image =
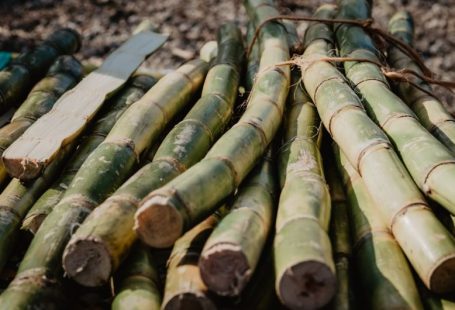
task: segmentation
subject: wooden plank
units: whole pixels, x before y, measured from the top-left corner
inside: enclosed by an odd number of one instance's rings
[[[55,104],[54,108],[37,121],[17,140],[4,152],[2,159],[7,170],[10,175],[23,180],[33,179],[40,175],[45,167],[51,162],[60,151],[62,147],[77,138],[102,105],[105,99],[121,87],[144,60],[149,55],[165,43],[167,37],[153,32],[143,31],[133,36],[110,55],[105,61],[100,68],[92,72],[75,87],[63,95]]]

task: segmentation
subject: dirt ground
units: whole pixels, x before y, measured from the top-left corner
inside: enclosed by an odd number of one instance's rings
[[[79,31],[83,37],[83,46],[78,55],[79,59],[99,64],[110,51],[127,39],[136,26],[144,19],[150,19],[156,26],[157,31],[170,34],[170,38],[167,44],[147,61],[147,66],[154,69],[173,69],[183,62],[197,55],[199,48],[208,40],[215,39],[217,27],[224,21],[236,21],[244,30],[247,22],[247,17],[240,0],[219,1],[215,0],[138,0],[134,1],[122,0],[63,0],[59,1],[47,0],[4,0],[0,5],[0,50],[17,51],[25,51],[58,27],[71,27]],[[414,15],[416,22],[416,38],[415,45],[429,67],[439,77],[449,80],[455,80],[455,5],[455,0],[426,1],[422,0],[375,0],[373,13],[377,24],[386,27],[388,18],[398,9],[407,9]],[[282,12],[288,14],[310,15],[319,4],[336,1],[306,0],[278,0]],[[455,106],[454,96],[444,89],[437,89],[438,94],[451,106]],[[303,34],[306,23],[298,23],[299,34]]]

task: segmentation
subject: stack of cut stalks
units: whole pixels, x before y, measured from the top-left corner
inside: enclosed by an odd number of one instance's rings
[[[298,37],[294,23],[280,16],[273,0],[246,0],[245,7],[250,18],[246,41],[234,23],[220,25],[216,41],[204,45],[200,57],[161,77],[136,70],[145,57],[165,42],[163,37],[146,30],[140,31],[107,58],[103,65],[85,76],[82,65],[70,55],[79,49],[79,35],[68,29],[59,30],[30,52],[17,56],[0,74],[0,152],[3,158],[0,167],[0,262],[0,309],[110,308],[115,309],[372,309],[455,309],[455,120],[433,93],[431,84],[437,83],[412,48],[413,24],[410,14],[400,11],[390,19],[388,32],[371,27],[371,0],[340,0],[337,5],[321,5],[302,38]]]

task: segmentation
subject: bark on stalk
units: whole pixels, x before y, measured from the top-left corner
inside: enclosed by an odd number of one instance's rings
[[[148,244],[155,247],[169,247],[185,232],[213,212],[217,204],[233,192],[254,166],[273,138],[280,124],[289,84],[289,68],[274,66],[278,63],[288,60],[289,54],[284,27],[279,23],[268,23],[261,31],[260,41],[262,54],[259,73],[250,96],[247,109],[238,122],[217,141],[204,159],[160,189],[151,193],[141,202],[140,207],[135,217],[135,226],[140,238]],[[270,0],[252,0],[247,2],[247,9],[251,17],[257,24],[269,17],[279,15]]]
[[[62,274],[61,261],[64,248],[70,237],[90,212],[95,207],[115,190],[130,173],[139,157],[146,147],[151,144],[160,133],[170,119],[189,101],[192,95],[201,85],[208,67],[207,62],[200,60],[195,60],[189,62],[178,69],[159,80],[144,96],[129,107],[116,123],[106,138],[88,157],[75,176],[59,203],[44,221],[36,234],[19,267],[18,274],[4,293],[0,297],[0,309],[13,309],[22,307],[33,302],[37,305],[51,305],[56,306],[57,300],[55,296],[58,291],[59,280]],[[97,260],[95,255],[82,258],[86,261]]]
[[[351,225],[351,233],[353,244],[353,260],[355,271],[354,273],[357,277],[362,298],[362,305],[368,309],[423,309],[417,288],[407,261],[399,245],[382,219],[378,207],[374,204],[362,179],[336,145],[334,143],[334,151],[340,173],[341,172],[350,205],[349,212],[349,218]]]
[[[326,172],[329,185],[332,205],[332,210],[330,228],[330,237],[333,248],[333,253],[337,277],[337,291],[334,298],[331,303],[332,309],[343,310],[348,310],[354,307],[353,302],[351,272],[351,251],[352,253],[350,238],[350,224],[348,216],[348,211],[349,207],[343,187],[336,171],[336,167],[333,165],[326,168]],[[332,156],[325,160],[332,161]]]
[[[131,78],[127,84],[116,96],[109,100],[106,105],[100,113],[97,120],[89,131],[87,135],[83,137],[79,147],[75,153],[70,159],[62,172],[58,178],[53,184],[36,202],[24,218],[22,229],[26,230],[35,235],[42,222],[57,204],[60,200],[63,194],[84,162],[90,154],[105,138],[116,122],[127,108],[142,97],[146,91],[156,83],[157,79],[144,75],[138,75]]]
[[[144,310],[159,309],[161,304],[161,283],[149,249],[139,243],[134,246],[130,255],[123,265],[119,272],[118,281],[119,288],[112,303],[112,310]]]
[[[234,24],[227,24],[220,27],[218,46],[219,53],[213,66],[208,72],[201,97],[183,120],[172,129],[160,146],[152,162],[144,166],[110,197],[95,210],[71,239],[65,252],[63,261],[65,269],[69,276],[82,285],[91,286],[101,285],[107,281],[112,273],[118,268],[120,262],[124,259],[136,238],[136,234],[133,230],[134,217],[138,204],[147,194],[165,184],[202,159],[216,139],[222,134],[231,117],[237,93],[240,76],[240,70],[243,57],[243,45],[240,31]],[[80,258],[86,257],[89,253],[95,253],[100,260],[87,262]]]
[[[20,136],[40,117],[49,111],[60,96],[69,89],[73,87],[82,77],[82,66],[74,57],[66,55],[58,58],[51,67],[45,77],[33,87],[27,98],[13,115],[11,121],[5,126],[0,129],[0,157],[6,148]],[[0,183],[3,183],[7,177],[7,172],[2,162],[0,160]]]
[[[302,58],[302,68],[305,87],[315,103],[322,120],[327,130],[346,155],[349,161],[362,176],[367,188],[378,207],[383,218],[412,264],[427,285],[436,290],[450,289],[455,278],[450,276],[455,265],[455,241],[431,211],[391,145],[387,137],[367,115],[360,100],[346,81],[345,77],[330,63],[318,60],[332,55],[328,52],[334,49],[332,33],[327,25],[318,24],[319,30],[307,32],[306,43],[307,48]],[[418,226],[419,230],[414,229]]]
[[[73,30],[65,28],[66,29],[60,29],[51,34],[46,40],[31,51],[20,55],[12,61],[4,70],[0,72],[0,113],[5,112],[9,108],[23,100],[28,92],[38,80],[42,78],[59,55],[72,54],[76,52],[80,46],[80,38],[78,33]]]
[[[401,98],[408,104],[419,119],[423,126],[434,135],[455,155],[455,119],[447,110],[438,98],[429,94],[406,82],[396,82],[397,91]],[[413,43],[413,36],[414,28],[412,16],[407,12],[402,11],[395,14],[391,19],[388,26],[390,34],[411,46]],[[423,75],[422,71],[416,62],[398,48],[391,44],[388,49],[387,58],[388,63],[395,69],[409,69]],[[433,88],[425,81],[417,77],[414,77],[410,79],[419,86],[431,93]]]
[[[201,278],[198,265],[198,260],[203,247],[207,239],[219,221],[221,215],[215,213],[187,232],[175,242],[168,264],[163,301],[161,308],[166,310],[181,309],[217,309],[214,303],[207,294],[208,290]]]
[[[247,67],[245,75],[245,80],[246,90],[250,92],[253,87],[254,81],[260,65],[260,53],[258,43],[257,39],[252,47],[247,61]],[[250,46],[252,40],[255,32],[255,23],[251,20],[248,25],[247,34],[247,46]]]
[[[230,212],[219,224],[210,236],[205,245],[199,261],[199,266],[202,279],[210,290],[222,296],[239,296],[254,273],[271,228],[275,211],[275,200],[277,193],[277,189],[270,150],[260,164],[252,171],[250,175],[241,185]]]
[[[427,196],[436,201],[455,215],[455,192],[451,185],[455,183],[455,158],[448,149],[422,126],[410,108],[396,95],[390,89],[386,78],[382,72],[380,67],[373,63],[361,62],[345,62],[344,67],[347,77],[362,96],[364,105],[369,115],[384,131],[390,138],[407,169],[418,186]],[[338,25],[336,33],[342,57],[351,57],[367,59],[380,63],[376,48],[371,38],[361,27],[346,24]],[[370,7],[368,2],[364,0],[341,0],[339,18],[370,18]],[[452,287],[455,288],[455,277],[454,275]],[[453,268],[455,273],[455,261]]]
[[[286,165],[281,166],[285,180],[280,196],[276,222],[276,232],[274,242],[275,269],[277,278],[275,283],[276,291],[282,303],[292,309],[313,309],[320,308],[328,303],[336,293],[336,283],[335,268],[330,241],[328,234],[331,204],[329,190],[325,180],[318,140],[322,132],[321,125],[316,109],[296,77],[292,81],[292,86],[289,97],[290,107],[287,115],[286,142],[284,147],[289,148]]]

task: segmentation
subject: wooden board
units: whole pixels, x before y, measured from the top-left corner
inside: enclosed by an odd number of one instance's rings
[[[2,159],[9,174],[14,177],[24,180],[34,179],[41,174],[43,170],[55,157],[63,147],[77,138],[99,109],[107,98],[124,84],[130,76],[144,60],[150,54],[163,45],[168,37],[153,32],[145,31],[133,36],[110,55],[105,61],[100,68],[87,75],[76,87],[66,93],[57,101],[52,110],[38,120],[17,140],[4,152]]]

